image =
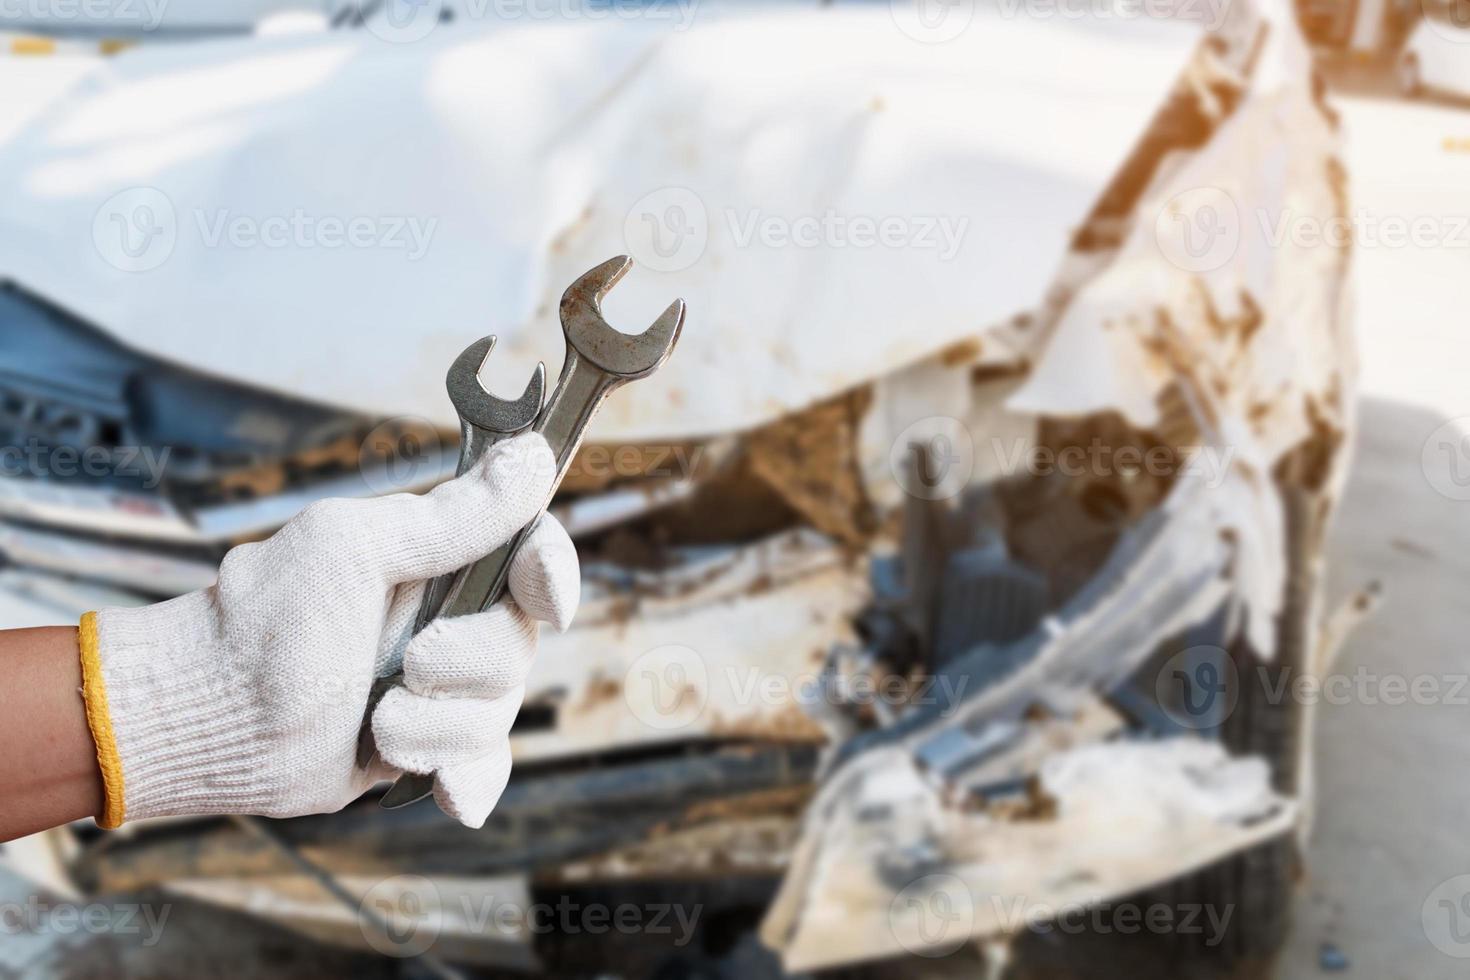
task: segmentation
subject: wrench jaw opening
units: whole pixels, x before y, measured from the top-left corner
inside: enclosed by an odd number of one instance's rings
[[[568,347],[599,370],[618,377],[621,383],[641,379],[655,372],[669,356],[681,332],[685,316],[685,307],[682,300],[675,300],[648,329],[638,334],[625,334],[607,325],[599,310],[564,301],[561,310],[561,318]]]
[[[625,334],[613,328],[602,315],[601,300],[633,264],[628,256],[619,256],[600,265],[575,281],[562,295],[559,312],[567,345],[576,354],[607,374],[618,376],[620,384],[646,377],[658,369],[669,356],[681,332],[685,317],[685,303],[677,299],[645,330],[638,334]]]
[[[541,410],[546,388],[544,363],[538,363],[523,392],[515,399],[503,399],[489,392],[480,377],[498,338],[493,334],[468,346],[455,360],[446,375],[446,389],[465,430],[471,426],[502,437],[517,433],[530,427]]]

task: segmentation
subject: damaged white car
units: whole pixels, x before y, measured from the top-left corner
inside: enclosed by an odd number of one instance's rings
[[[681,346],[660,374],[610,399],[555,504],[582,551],[585,605],[569,633],[546,637],[514,736],[516,776],[484,831],[466,831],[427,805],[388,812],[366,799],[340,813],[256,827],[220,819],[141,825],[104,839],[82,826],[48,836],[55,886],[112,892],[157,887],[263,916],[327,941],[384,948],[342,898],[394,892],[385,915],[434,907],[432,955],[446,961],[558,975],[777,975],[941,955],[998,967],[1065,956],[1087,938],[1053,928],[1063,911],[1147,900],[1208,911],[1208,928],[1142,936],[1142,956],[1260,962],[1279,944],[1310,799],[1305,708],[1280,694],[1281,679],[1318,672],[1345,624],[1321,607],[1320,553],[1350,445],[1353,388],[1347,251],[1271,235],[1284,213],[1344,216],[1348,198],[1337,133],[1287,4],[1226,4],[1217,18],[1147,18],[1125,6],[1076,17],[981,4],[951,37],[899,6],[729,11],[693,23],[451,20],[404,44],[357,25],[318,34],[138,50],[74,77],[4,142],[0,237],[0,422],[10,454],[0,484],[0,608],[5,626],[64,621],[99,605],[146,601],[207,585],[230,545],[264,535],[317,497],[426,487],[453,470],[455,422],[442,371],[470,340],[494,332],[508,387],[559,346],[555,296],[581,272],[622,251],[641,263],[608,302],[614,323],[645,324],[676,294],[691,310]],[[473,915],[485,895],[526,908],[566,901],[657,901],[699,911],[680,928],[590,931]]]

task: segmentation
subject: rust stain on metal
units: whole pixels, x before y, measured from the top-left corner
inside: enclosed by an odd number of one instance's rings
[[[590,710],[608,702],[616,701],[623,694],[623,686],[622,681],[599,673],[590,679],[577,706],[577,710]]]
[[[751,471],[814,527],[848,544],[864,543],[875,529],[876,518],[864,487],[857,450],[857,428],[872,400],[871,388],[864,387],[756,430],[748,437],[746,445]]]
[[[777,788],[733,797],[701,801],[685,809],[684,820],[691,824],[720,820],[741,819],[779,814],[795,817],[799,816],[816,790],[810,784]]]
[[[800,823],[795,814],[771,813],[681,827],[663,826],[647,840],[590,859],[563,866],[546,880],[575,881],[700,878],[712,873],[768,875],[785,871]]]
[[[788,703],[770,712],[733,718],[715,715],[709,728],[710,734],[717,737],[740,737],[793,742],[825,742],[826,735],[822,728],[796,704]]]
[[[984,347],[979,337],[959,341],[943,349],[939,355],[940,362],[947,367],[954,367],[970,363],[981,359]]]

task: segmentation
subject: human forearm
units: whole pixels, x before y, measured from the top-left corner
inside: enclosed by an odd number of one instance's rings
[[[94,743],[88,726],[82,693],[77,629],[73,627],[48,627],[0,631],[0,750],[0,842],[98,813],[101,805],[102,787]]]

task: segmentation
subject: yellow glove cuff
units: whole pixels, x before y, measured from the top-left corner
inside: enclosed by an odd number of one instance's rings
[[[103,811],[96,818],[98,825],[105,829],[115,829],[125,822],[125,803],[123,771],[113,729],[100,657],[96,612],[86,612],[81,619],[79,626],[79,648],[83,683],[82,690],[90,732],[94,741],[104,789]]]

